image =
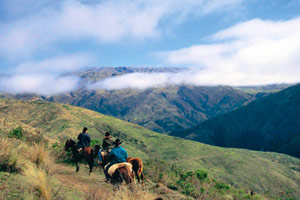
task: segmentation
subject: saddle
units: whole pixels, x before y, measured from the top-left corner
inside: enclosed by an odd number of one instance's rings
[[[111,166],[108,170],[108,174],[112,177],[112,176],[118,168],[120,168],[124,166],[129,167],[132,172],[132,164],[127,162],[122,162],[124,163],[118,163]]]

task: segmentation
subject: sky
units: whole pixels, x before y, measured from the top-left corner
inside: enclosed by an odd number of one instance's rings
[[[93,84],[87,85],[87,89],[112,89],[135,88],[142,89],[153,87],[177,84],[204,85],[230,85],[234,86],[270,84],[277,83],[294,83],[300,81],[300,0],[167,0],[161,1],[153,0],[0,0],[0,72],[11,76],[0,76],[0,91],[15,93],[29,92],[45,95],[50,95],[75,90],[78,86],[78,77],[60,77],[61,73],[77,70],[85,67],[106,66],[113,67],[122,66],[145,67],[186,67],[190,69],[177,74],[169,73],[155,73],[149,74],[137,73],[112,78]]]

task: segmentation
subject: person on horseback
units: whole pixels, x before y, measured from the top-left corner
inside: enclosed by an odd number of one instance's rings
[[[104,137],[103,139],[102,146],[102,150],[99,150],[98,154],[99,160],[99,164],[103,162],[102,157],[103,155],[103,157],[109,153],[114,146],[114,142],[112,138],[112,137],[109,132],[106,132]]]
[[[123,147],[119,146],[123,143],[118,139],[116,139],[113,143],[115,146],[109,153],[108,157],[109,161],[109,163],[105,166],[105,170],[104,170],[106,178],[106,182],[108,182],[110,179],[110,175],[109,177],[108,171],[111,166],[115,164],[120,163],[126,162],[128,155],[126,151]]]
[[[85,147],[89,147],[90,145],[91,139],[87,132],[88,129],[85,126],[83,129],[83,132],[79,134],[77,140],[78,138],[78,141],[76,145],[76,147],[79,151],[79,149],[83,149]]]

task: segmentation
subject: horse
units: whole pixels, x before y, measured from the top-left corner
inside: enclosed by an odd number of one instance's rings
[[[144,183],[143,165],[143,163],[141,159],[139,158],[133,158],[129,156],[128,155],[127,162],[128,162],[132,164],[132,168],[135,173],[136,176],[138,180],[138,183],[140,183],[140,179],[142,179],[142,184],[143,188],[145,186]]]
[[[76,172],[80,171],[79,170],[79,167],[78,162],[83,158],[85,158],[89,166],[89,174],[93,173],[92,172],[93,165],[94,159],[94,151],[91,147],[87,147],[83,148],[82,153],[79,153],[79,152],[76,147],[76,142],[68,138],[65,144],[64,150],[67,151],[71,148],[73,156],[74,160],[75,158],[76,168]]]
[[[111,175],[111,183],[114,185],[118,185],[122,183],[124,180],[127,185],[134,183],[134,178],[135,180],[134,174],[131,168],[126,164],[122,163],[118,163],[116,167],[116,169]]]
[[[129,166],[123,163],[118,163],[114,172],[115,173],[110,174],[111,178],[111,183],[115,185],[116,184],[120,184],[124,181],[127,183],[125,184],[130,184],[135,181],[133,180],[135,179],[134,174],[132,168],[128,167]],[[108,163],[109,162],[107,153],[103,156],[102,157],[102,161],[104,162],[100,163],[100,165],[103,169],[104,172],[105,168],[105,167]],[[99,150],[101,149],[100,145],[96,145],[94,146],[95,152],[95,156],[98,156]],[[109,169],[113,168],[114,165]]]

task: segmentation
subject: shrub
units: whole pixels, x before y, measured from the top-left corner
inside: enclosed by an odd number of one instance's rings
[[[14,129],[9,132],[8,137],[12,138],[21,139],[22,139],[24,131],[22,128],[23,127],[18,126],[20,127],[18,127]]]
[[[208,173],[206,171],[199,169],[195,171],[196,175],[196,177],[199,178],[197,179],[201,181],[207,178],[208,177]]]
[[[2,171],[17,172],[21,171],[24,165],[24,159],[21,158],[18,154],[19,150],[23,148],[22,147],[21,145],[20,147],[16,145],[18,143],[10,141],[9,139],[1,138],[0,143],[0,170]]]
[[[230,188],[230,186],[224,183],[216,183],[215,187],[218,189],[222,189],[229,190]]]

